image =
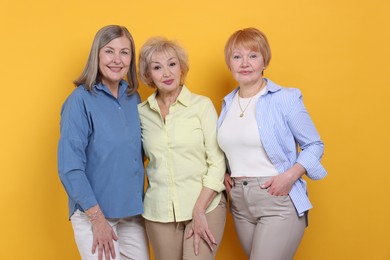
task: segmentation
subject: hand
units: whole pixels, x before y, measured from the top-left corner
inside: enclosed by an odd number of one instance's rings
[[[118,239],[117,235],[116,235],[111,226],[106,220],[102,214],[92,222],[93,240],[92,250],[92,254],[95,254],[97,248],[98,250],[98,260],[103,260],[103,254],[105,255],[105,259],[108,260],[110,259],[110,254],[112,259],[115,259],[116,255],[113,240],[117,241]]]
[[[290,179],[288,174],[283,173],[273,177],[267,181],[262,185],[261,186],[262,189],[268,189],[269,187],[268,193],[275,196],[284,196],[288,195],[295,181],[295,180],[291,178]]]
[[[193,244],[195,255],[199,255],[199,244],[202,238],[206,243],[207,243],[211,251],[214,251],[214,246],[218,245],[217,244],[213,235],[210,229],[209,229],[205,213],[203,212],[194,212],[190,230],[189,231],[187,235],[186,239],[188,239],[194,236],[194,240]]]
[[[300,177],[306,173],[306,170],[301,164],[297,163],[290,168],[285,172],[276,176],[273,177],[266,182],[262,185],[261,186],[262,189],[266,189],[269,188],[268,192],[272,195],[277,196],[283,196],[288,195],[291,190],[293,185]]]
[[[224,184],[227,192],[229,193],[232,188],[233,184],[233,181],[231,177],[228,173],[226,173],[224,179]]]

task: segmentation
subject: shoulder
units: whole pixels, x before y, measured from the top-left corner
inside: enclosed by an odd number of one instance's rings
[[[147,108],[148,100],[146,100],[138,104],[138,110],[141,111],[145,110]]]
[[[196,109],[199,113],[203,113],[206,111],[210,111],[215,110],[215,109],[214,105],[209,97],[197,94],[193,94],[192,92],[191,97],[191,101],[190,106]]]
[[[85,89],[81,84],[80,86],[76,87],[72,92],[67,98],[64,103],[64,105],[75,104],[83,103],[86,98],[91,95],[91,93]]]
[[[277,100],[281,102],[289,102],[299,99],[301,99],[302,95],[301,91],[298,88],[281,86],[269,80],[268,81],[268,92],[274,100]]]
[[[209,97],[198,94],[192,93],[191,95],[191,99],[192,103],[199,104],[210,104],[212,103],[210,98]]]

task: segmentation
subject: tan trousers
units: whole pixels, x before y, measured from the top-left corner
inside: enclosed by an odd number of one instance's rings
[[[231,204],[231,208],[237,233],[241,244],[244,250],[251,260],[289,260],[293,258],[303,236],[306,225],[306,220],[305,216],[299,217],[289,196],[274,196],[269,194],[266,189],[259,188],[269,177],[262,178],[244,178],[234,179],[234,185],[230,193]]]
[[[195,256],[193,244],[194,235],[189,239],[185,239],[191,225],[192,221],[164,223],[156,222],[145,220],[146,231],[156,260],[210,260],[214,259],[222,239],[226,218],[226,200],[225,196],[221,196],[221,200],[218,206],[210,212],[206,214],[208,225],[218,245],[212,253],[205,241],[201,239],[199,247],[199,254]]]

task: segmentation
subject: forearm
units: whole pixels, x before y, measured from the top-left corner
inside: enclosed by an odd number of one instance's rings
[[[284,173],[288,179],[290,179],[292,183],[293,183],[301,177],[306,173],[306,169],[300,164],[298,163],[296,163]]]
[[[199,196],[196,202],[193,210],[193,214],[200,213],[205,213],[206,210],[218,193],[207,187],[203,187]]]

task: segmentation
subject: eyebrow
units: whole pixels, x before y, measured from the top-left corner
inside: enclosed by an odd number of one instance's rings
[[[176,59],[178,58],[174,56],[174,57],[169,58],[168,61],[168,62],[174,59]],[[155,63],[159,64],[161,63],[157,61],[153,61],[152,59],[151,63]]]
[[[113,47],[109,46],[105,45],[107,46],[102,47],[105,48],[115,49]],[[121,49],[119,50],[130,50],[130,48],[126,47]]]

